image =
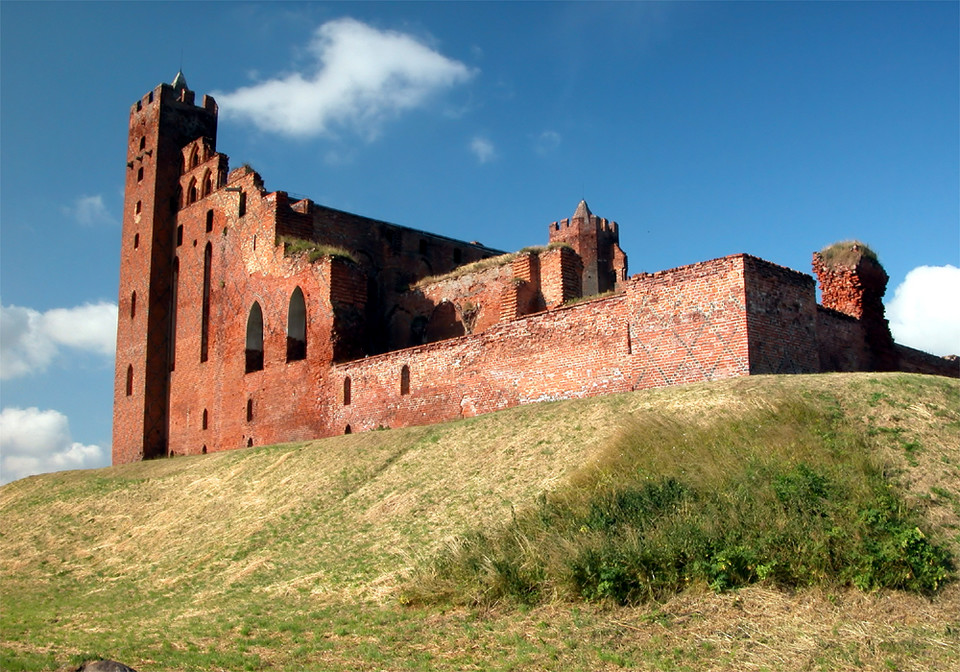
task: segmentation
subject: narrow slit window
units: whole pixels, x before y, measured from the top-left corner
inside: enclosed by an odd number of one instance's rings
[[[343,385],[343,403],[345,406],[351,404],[351,385],[352,387],[351,379],[348,375],[344,380]]]
[[[136,233],[134,237],[134,247],[136,250],[139,246],[139,233]]]
[[[239,199],[238,212],[238,217],[243,217],[246,212],[246,193],[241,191]]]
[[[136,312],[136,306],[137,296],[135,291],[131,294],[130,309],[130,315],[131,319],[135,318]]]
[[[410,371],[408,366],[404,365],[401,370],[400,383],[400,395],[408,395],[410,391]]]
[[[142,208],[142,203],[141,201],[137,201],[135,208],[135,214],[141,214]]]
[[[132,365],[128,365],[126,376],[126,396],[131,396],[133,389],[133,369]]]
[[[208,410],[204,409],[202,413],[202,429],[205,430],[208,428]]]
[[[207,211],[206,216],[206,220],[205,231],[208,233],[212,232],[213,228],[214,213],[212,209]]]
[[[183,225],[179,225],[177,228],[176,239],[176,244],[178,247],[182,245],[183,241]]]
[[[144,174],[144,170],[141,166],[138,170],[137,177],[137,181],[140,182],[143,180]]]
[[[208,358],[209,336],[210,308],[211,284],[212,250],[212,245],[208,242],[205,247],[202,294],[201,319],[200,362],[206,362]]]
[[[178,296],[179,288],[179,258],[174,258],[173,273],[171,288],[171,295],[169,347],[169,367],[170,371],[175,371],[176,349]]]
[[[247,422],[251,422],[253,419],[253,398],[247,400],[246,411],[246,418]]]

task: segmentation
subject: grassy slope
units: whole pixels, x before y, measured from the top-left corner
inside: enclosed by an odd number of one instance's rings
[[[933,600],[901,593],[809,590],[790,596],[761,585],[722,595],[693,590],[661,603],[635,608],[556,602],[532,609],[497,607],[480,610],[401,607],[394,598],[406,569],[460,531],[504,523],[585,466],[620,429],[625,416],[649,410],[686,422],[766,407],[792,395],[838,401],[847,418],[873,437],[878,457],[888,464],[911,504],[922,508],[930,533],[960,557],[960,386],[955,380],[897,374],[759,377],[521,408],[441,426],[361,434],[319,441],[29,478],[0,488],[1,669],[53,669],[73,656],[98,655],[119,659],[141,670],[291,669],[724,669],[941,669],[960,664],[960,587],[951,584]]]

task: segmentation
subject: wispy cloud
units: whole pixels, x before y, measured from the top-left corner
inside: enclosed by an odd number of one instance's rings
[[[333,133],[338,128],[351,129],[369,139],[375,138],[384,122],[402,112],[422,106],[432,94],[470,79],[475,72],[462,63],[444,56],[410,35],[394,31],[382,31],[349,17],[325,23],[316,30],[309,48],[315,60],[306,71],[289,73],[231,92],[214,92],[224,115],[250,122],[262,130],[297,137],[307,137]]]
[[[30,308],[14,306],[0,306],[0,379],[9,379],[41,372],[53,361],[64,348],[94,353],[106,357],[112,357],[115,351],[117,320],[117,305],[112,303],[102,302],[71,308],[57,308],[42,313]]]
[[[66,215],[71,217],[84,226],[115,225],[119,223],[108,210],[104,204],[102,196],[98,194],[90,196],[86,195],[79,197],[69,206],[61,207],[61,211]]]
[[[475,136],[470,143],[470,150],[477,158],[481,164],[494,160],[497,156],[496,150],[492,142],[487,138],[480,136]]]
[[[539,154],[543,155],[548,154],[559,148],[562,139],[560,134],[551,130],[545,130],[536,137],[534,147],[535,151]]]
[[[72,440],[67,416],[55,410],[40,410],[34,407],[23,409],[9,406],[0,412],[0,483],[5,483],[30,475],[54,471],[108,466],[110,459],[109,451],[95,445],[85,445]]]
[[[960,269],[951,265],[941,266],[920,266],[910,271],[894,293],[886,308],[886,313],[894,339],[899,343],[939,355],[960,354]]]

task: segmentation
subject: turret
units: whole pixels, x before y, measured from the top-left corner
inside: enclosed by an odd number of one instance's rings
[[[549,241],[569,244],[581,258],[583,263],[582,284],[583,295],[588,296],[602,293],[613,289],[626,278],[627,268],[627,259],[625,253],[619,248],[618,223],[598,217],[591,212],[585,200],[581,200],[571,218],[551,223],[549,229]]]

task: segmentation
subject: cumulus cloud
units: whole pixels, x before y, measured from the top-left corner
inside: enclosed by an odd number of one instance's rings
[[[951,265],[941,266],[920,266],[910,271],[904,280],[895,290],[893,297],[886,306],[886,313],[894,339],[899,343],[938,355],[960,354],[960,269]]]
[[[470,150],[477,158],[481,164],[486,163],[496,158],[496,151],[494,145],[489,139],[478,136],[473,138],[470,144]]]
[[[304,72],[294,72],[230,92],[215,92],[223,115],[251,122],[264,131],[299,137],[329,134],[337,127],[350,128],[373,140],[385,120],[402,112],[422,106],[432,93],[469,80],[475,73],[463,63],[445,57],[410,35],[394,31],[382,31],[350,18],[344,18],[325,23],[316,30],[309,48],[315,62]]]
[[[117,320],[117,304],[101,302],[72,308],[57,308],[42,313],[31,308],[0,305],[0,379],[9,379],[43,371],[64,348],[94,353],[106,357],[112,357],[115,351]]]
[[[73,204],[68,207],[61,208],[63,213],[73,218],[82,225],[86,226],[109,225],[113,225],[117,223],[104,204],[103,199],[101,195],[96,195],[90,196],[84,195],[75,200]]]
[[[24,409],[12,407],[0,410],[0,483],[6,483],[29,475],[71,469],[93,468],[109,465],[109,452],[96,445],[85,445],[72,441],[67,417],[56,410],[40,410],[34,407]]]

